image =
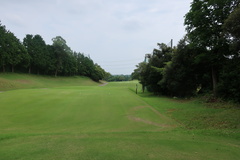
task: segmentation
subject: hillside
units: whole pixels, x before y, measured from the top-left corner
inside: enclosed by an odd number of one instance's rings
[[[15,89],[34,88],[47,88],[65,86],[95,86],[99,84],[99,83],[92,81],[90,78],[86,77],[79,76],[69,77],[59,77],[43,76],[37,75],[9,73],[1,73],[0,76],[0,91],[12,90]]]

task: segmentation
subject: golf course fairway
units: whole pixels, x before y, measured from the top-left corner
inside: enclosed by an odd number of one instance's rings
[[[170,116],[169,112],[186,104],[172,101],[166,98],[135,93],[136,80],[132,82],[118,83],[109,83],[104,86],[95,85],[87,86],[70,86],[22,89],[6,91],[0,93],[0,160],[11,160],[15,159],[22,160],[98,160],[145,160],[149,159],[160,160],[238,160],[240,156],[240,145],[239,132],[232,136],[225,136],[214,131],[208,131],[207,135],[204,130],[195,130],[187,129],[178,121]],[[203,104],[196,103],[194,107],[198,107]]]

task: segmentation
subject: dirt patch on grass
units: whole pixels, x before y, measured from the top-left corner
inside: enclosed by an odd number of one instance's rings
[[[31,84],[33,82],[29,80],[25,80],[19,79],[14,81],[19,82],[23,84]]]
[[[137,117],[136,117],[129,115],[128,118],[133,121],[137,122],[141,122],[146,124],[155,126],[164,128],[168,128],[175,127],[171,125],[161,124],[147,120]]]
[[[180,109],[169,109],[168,108],[167,113],[171,113],[179,110]]]
[[[136,111],[140,109],[147,108],[149,106],[139,106],[131,108],[130,112],[131,111]]]

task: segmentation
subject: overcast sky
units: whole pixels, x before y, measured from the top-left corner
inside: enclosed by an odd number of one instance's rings
[[[83,53],[90,56],[94,62],[99,64],[104,69],[112,74],[131,74],[139,62],[143,61],[146,53],[152,53],[152,49],[157,48],[157,43],[169,43],[172,38],[175,46],[185,33],[184,20],[184,15],[189,11],[192,0],[0,0],[0,21],[6,28],[12,32],[22,41],[26,34],[40,34],[47,44],[52,44],[51,38],[58,36],[62,36],[66,40],[68,45],[72,50]]]

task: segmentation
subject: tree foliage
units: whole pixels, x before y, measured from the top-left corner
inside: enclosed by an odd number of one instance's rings
[[[28,54],[25,48],[21,43],[19,39],[17,39],[13,33],[9,31],[6,30],[4,26],[0,24],[0,58],[1,58],[0,62],[3,70],[1,71],[5,72],[7,64],[11,69],[11,73],[15,71],[15,67],[25,61],[25,63],[28,63]]]
[[[109,75],[105,80],[109,82],[116,81],[114,82],[123,81],[128,81],[132,80],[132,79],[131,75]]]
[[[35,36],[27,34],[23,41],[23,44],[27,50],[28,53],[30,57],[29,64],[29,73],[31,73],[32,67],[39,75],[40,71],[43,72],[46,70],[48,58],[48,53],[47,46],[45,42],[41,36],[39,35],[35,35]]]
[[[213,91],[214,95],[217,96],[217,87],[219,76],[219,72],[222,68],[222,62],[225,61],[224,54],[229,51],[229,47],[226,39],[223,33],[223,26],[224,22],[235,8],[236,8],[239,2],[238,0],[193,0],[190,11],[186,14],[185,19],[185,23],[187,32],[192,45],[196,48],[202,48],[203,52],[198,55],[203,60],[208,62],[208,66],[211,71]]]
[[[7,64],[9,58],[9,54],[8,56],[6,49],[7,51],[8,46],[7,41],[7,31],[5,27],[5,26],[0,23],[0,64],[3,72],[5,72],[5,67]]]
[[[148,63],[146,62],[139,63],[136,67],[137,67],[132,74],[133,79],[134,78],[138,78],[143,87],[143,91],[144,91],[146,87],[148,90],[153,92],[156,93],[165,94],[166,92],[166,87],[165,85],[161,85],[160,81],[163,79],[163,74],[164,68],[171,59],[173,52],[173,50],[165,44],[161,43],[162,44],[157,44],[159,48],[160,49],[154,49],[153,51],[153,55],[149,57],[149,61]]]
[[[78,53],[71,50],[71,49],[67,44],[66,40],[59,36],[52,39],[53,42],[52,45],[47,45],[43,39],[40,35],[33,35],[27,34],[22,43],[17,39],[15,35],[9,31],[7,31],[4,25],[0,24],[0,64],[3,72],[7,71],[18,72],[25,72],[37,74],[51,75],[58,76],[71,76],[76,75],[87,76],[91,78],[96,81],[106,78],[109,74],[103,69],[99,65],[95,64],[91,58],[87,56],[82,53]]]
[[[195,70],[196,72],[196,64],[194,64],[194,53],[191,47],[187,42],[187,37],[186,37],[181,40],[180,40],[178,45],[177,47],[178,49],[173,54],[171,62],[168,63],[165,67],[163,75],[163,79],[161,81],[161,85],[165,85],[167,89],[169,95],[173,96],[182,97],[186,97],[195,94],[194,92],[199,84],[196,78],[197,76]]]
[[[144,62],[140,63],[131,75],[135,78],[138,78],[141,83],[148,88],[148,90],[156,93],[170,96],[187,97],[202,93],[210,92],[216,97],[220,97],[240,102],[239,85],[240,87],[240,71],[239,67],[240,53],[240,27],[240,17],[239,0],[193,0],[190,11],[185,15],[185,23],[187,34],[178,44],[176,48],[171,48],[162,43],[158,45],[160,49],[154,49],[148,63]]]

